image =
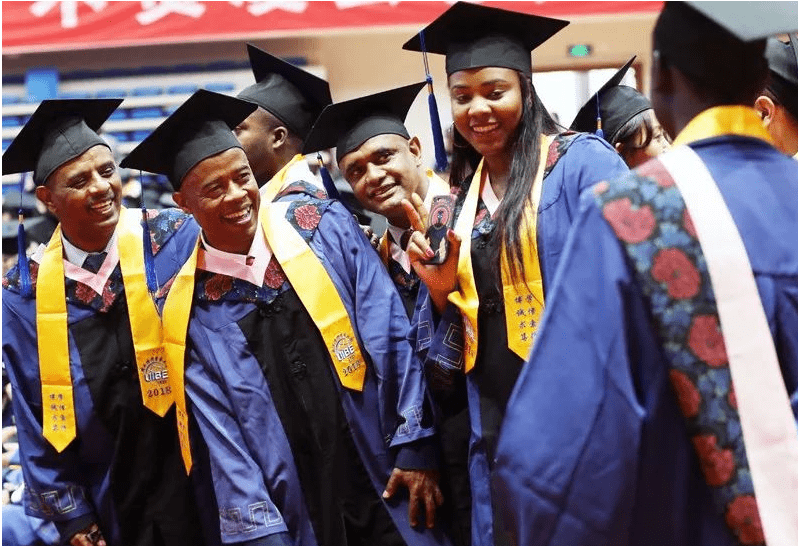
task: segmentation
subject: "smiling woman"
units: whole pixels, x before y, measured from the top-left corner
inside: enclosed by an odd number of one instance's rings
[[[531,79],[530,52],[569,23],[564,21],[458,2],[404,45],[405,49],[445,54],[454,125],[454,148],[450,181],[456,196],[454,239],[461,239],[459,256],[453,252],[441,266],[421,264],[429,246],[418,224],[407,251],[428,291],[431,299],[417,311],[418,324],[439,324],[433,333],[419,327],[416,344],[432,375],[439,379],[438,402],[446,407],[450,400],[467,400],[471,440],[457,444],[461,456],[451,456],[446,464],[468,469],[472,506],[462,507],[458,519],[471,519],[471,543],[486,546],[509,544],[489,482],[496,440],[507,402],[524,360],[528,356],[543,310],[545,288],[552,278],[583,189],[623,173],[627,167],[607,142],[595,136],[570,132],[561,133],[537,95]],[[453,331],[462,335],[462,340],[452,340]],[[457,492],[465,498],[470,491]]]

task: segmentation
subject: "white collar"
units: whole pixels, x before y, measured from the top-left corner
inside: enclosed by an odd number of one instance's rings
[[[501,201],[496,195],[491,185],[489,176],[486,171],[485,178],[486,176],[485,183],[482,190],[481,195],[482,200],[488,210],[491,217],[493,217],[501,202]]]
[[[234,277],[251,283],[257,286],[262,286],[265,278],[265,273],[272,254],[271,250],[260,226],[258,225],[252,244],[247,254],[235,254],[219,250],[209,245],[201,231],[200,237],[203,247],[198,257],[197,268],[214,273],[218,273]],[[254,258],[253,264],[247,266],[246,262],[249,257]]]
[[[67,261],[81,268],[85,260],[90,254],[97,254],[101,252],[109,253],[111,248],[116,244],[118,224],[107,244],[103,250],[99,252],[87,252],[79,248],[66,239],[62,232],[61,237],[64,256]]]

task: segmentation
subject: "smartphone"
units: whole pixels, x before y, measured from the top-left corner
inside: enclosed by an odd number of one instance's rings
[[[442,264],[446,259],[448,248],[448,241],[446,237],[448,230],[452,228],[454,220],[454,209],[455,197],[449,194],[434,197],[431,204],[428,218],[429,224],[426,233],[431,249],[435,252],[435,256],[431,259],[426,261],[427,264]]]

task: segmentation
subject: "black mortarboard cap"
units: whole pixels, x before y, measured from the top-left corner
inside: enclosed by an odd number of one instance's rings
[[[491,66],[509,68],[529,74],[531,70],[530,52],[570,23],[566,21],[463,2],[458,2],[422,30],[424,37],[424,46],[427,52],[446,55],[446,71],[448,75],[461,70]],[[405,50],[422,51],[421,35],[417,34],[402,46]]]
[[[42,185],[57,168],[97,145],[109,146],[96,132],[124,99],[79,99],[63,100],[55,99],[43,101],[3,154],[2,161],[2,174],[9,174],[33,171],[35,184]]]
[[[734,35],[740,40],[748,42],[798,30],[798,2],[777,2],[773,1],[763,2],[743,1],[686,1],[685,3]]]
[[[765,53],[770,72],[770,79],[769,86],[778,100],[794,118],[798,119],[798,39],[791,33],[788,44],[774,38],[768,38]]]
[[[248,43],[247,45],[250,62],[255,77],[256,83],[242,90],[237,96],[242,99],[262,107],[283,122],[294,134],[304,139],[311,128],[313,123],[325,106],[329,105],[332,101],[328,82],[302,69],[280,59]]]
[[[382,134],[397,134],[409,139],[409,134],[404,124],[404,120],[417,95],[426,82],[420,82],[330,105],[325,108],[314,125],[307,138],[302,153],[308,153],[329,148],[336,147],[336,155],[338,162],[345,155],[357,148],[370,138]]]
[[[619,130],[630,120],[638,114],[653,107],[647,98],[634,88],[620,84],[636,57],[634,56],[620,69],[587,101],[577,114],[571,125],[571,130],[594,133],[597,129],[597,121],[599,110],[603,130],[606,140],[612,143]]]
[[[202,160],[232,148],[241,146],[232,130],[257,108],[254,104],[232,97],[202,89],[196,92],[146,138],[119,164],[123,167],[138,169],[149,172],[167,175],[174,189],[178,190],[186,174]]]

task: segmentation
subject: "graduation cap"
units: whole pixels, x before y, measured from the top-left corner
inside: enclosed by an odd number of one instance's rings
[[[790,33],[788,44],[774,38],[769,38],[766,46],[765,55],[768,62],[771,77],[769,87],[777,98],[792,116],[798,120],[798,39]]]
[[[684,3],[736,36],[740,40],[748,42],[798,30],[798,2],[758,2],[714,1],[689,1]],[[672,3],[668,2],[665,7]]]
[[[202,160],[232,148],[241,146],[232,130],[256,109],[256,105],[242,100],[206,90],[201,89],[196,92],[123,159],[120,165],[127,168],[133,168],[154,173],[167,175],[174,189],[178,191],[185,175]]]
[[[654,47],[656,52],[694,79],[717,79],[720,74],[730,73],[739,75],[741,80],[756,74],[760,64],[764,67],[764,38],[779,34],[798,30],[798,2],[711,2],[691,1],[687,2],[666,2],[654,29]],[[722,81],[720,87],[733,83]]]
[[[627,122],[640,113],[652,108],[650,101],[634,88],[620,84],[636,57],[634,56],[620,69],[587,101],[577,114],[571,125],[571,130],[583,132],[596,132],[601,128],[603,137],[612,144],[619,131]]]
[[[325,106],[329,105],[332,101],[328,82],[311,74],[252,45],[247,44],[250,63],[257,83],[242,90],[237,96],[241,99],[251,102],[267,110],[281,121],[295,134],[304,140],[314,121]]]
[[[343,102],[329,105],[324,109],[308,135],[302,153],[308,153],[336,146],[336,158],[339,163],[342,157],[356,149],[370,138],[383,134],[397,134],[409,139],[410,136],[404,124],[404,120],[417,95],[426,82],[420,82]]]
[[[89,149],[97,145],[109,146],[96,132],[123,100],[121,99],[84,99],[62,100],[55,99],[42,102],[2,156],[2,174],[12,174],[33,171],[35,185],[43,185],[49,176],[61,165],[81,155]]]
[[[531,74],[531,51],[570,23],[566,21],[463,2],[457,2],[415,36],[403,45],[403,50],[425,51],[446,55],[446,71],[448,75],[461,70],[491,66],[508,68]]]

